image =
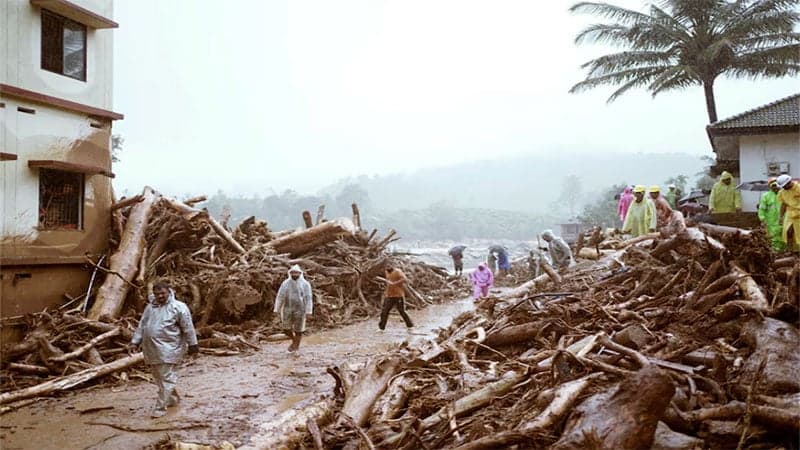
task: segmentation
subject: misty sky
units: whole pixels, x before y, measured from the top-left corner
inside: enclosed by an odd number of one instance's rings
[[[704,128],[707,119],[701,87],[663,94],[654,99],[644,91],[633,92],[608,105],[605,101],[612,87],[575,95],[566,93],[570,86],[584,78],[579,64],[608,50],[596,45],[576,47],[572,38],[592,18],[568,14],[570,2],[519,0],[339,0],[335,1],[231,0],[224,2],[185,0],[127,0],[115,2],[115,53],[114,110],[126,115],[113,126],[125,139],[122,161],[114,167],[116,191],[139,192],[145,183],[169,194],[232,192],[265,194],[291,188],[306,194],[348,175],[390,173],[512,155],[558,152],[686,152],[702,156],[710,151]],[[719,116],[723,118],[797,92],[797,80],[786,79],[775,81],[719,81],[716,89]],[[645,3],[638,0],[621,0],[617,4],[637,8]],[[591,168],[570,168],[572,173]]]

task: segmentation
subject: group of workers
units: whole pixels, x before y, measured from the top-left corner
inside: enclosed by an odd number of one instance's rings
[[[664,228],[669,228],[671,232],[676,232],[685,227],[682,214],[677,209],[677,192],[674,185],[670,185],[666,194],[662,196],[660,186],[654,185],[647,188],[643,185],[636,185],[632,187],[626,187],[618,203],[618,213],[622,224],[622,232],[635,237]]]
[[[768,180],[768,190],[760,197],[758,209],[758,217],[764,227],[773,248],[777,251],[787,250],[796,252],[800,251],[800,182],[794,180],[788,175],[783,175]]]
[[[488,296],[489,290],[494,284],[496,273],[502,276],[508,275],[511,267],[507,249],[498,245],[490,246],[486,261],[482,262],[471,272],[469,277],[473,288],[473,298],[478,299]],[[541,234],[541,238],[544,242],[538,249],[530,250],[529,265],[534,276],[538,276],[541,265],[546,264],[558,270],[564,270],[574,262],[571,249],[564,239],[556,235],[550,230],[546,230]],[[453,261],[454,271],[457,276],[461,276],[463,272],[463,253],[467,246],[460,245],[450,249],[448,253]]]

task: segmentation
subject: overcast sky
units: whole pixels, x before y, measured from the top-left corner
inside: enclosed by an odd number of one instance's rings
[[[557,152],[685,152],[700,155],[710,152],[704,128],[707,119],[701,87],[661,95],[654,99],[644,91],[632,92],[608,106],[609,88],[576,95],[566,91],[585,76],[579,65],[607,50],[596,45],[574,46],[573,37],[591,19],[569,14],[567,1],[497,0],[320,0],[316,1],[256,0],[200,1],[192,0],[127,0],[115,2],[115,51],[114,110],[126,115],[113,126],[125,139],[122,161],[115,166],[117,191],[137,192],[146,184],[173,195],[217,192],[265,193],[292,188],[306,194],[347,175],[390,173],[512,155]],[[720,81],[716,89],[719,116],[723,118],[797,92],[797,80]],[[643,1],[623,0],[615,4],[639,8]]]

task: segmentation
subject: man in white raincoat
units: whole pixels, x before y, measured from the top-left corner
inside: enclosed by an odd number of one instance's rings
[[[165,416],[167,407],[176,406],[180,399],[176,389],[177,381],[176,366],[181,362],[185,346],[188,346],[188,353],[192,355],[198,353],[198,343],[190,312],[187,306],[175,298],[174,292],[167,283],[159,282],[154,285],[150,303],[146,306],[131,342],[132,347],[141,346],[145,362],[149,365],[155,383],[159,391],[156,405],[151,415],[153,417]]]
[[[297,265],[293,265],[288,272],[289,277],[282,282],[275,299],[274,312],[279,314],[284,332],[293,340],[287,351],[293,352],[299,349],[302,334],[305,330],[306,317],[311,315],[313,311],[313,297],[311,285],[304,277],[302,269]]]
[[[545,230],[542,234],[542,239],[547,242],[548,250],[553,266],[557,269],[564,269],[570,266],[573,261],[572,253],[570,247],[561,237],[557,236],[550,230]]]

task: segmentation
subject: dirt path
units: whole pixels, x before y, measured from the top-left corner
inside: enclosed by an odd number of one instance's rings
[[[386,332],[378,332],[376,319],[307,336],[300,351],[294,355],[286,352],[288,344],[283,342],[263,344],[260,351],[246,355],[226,357],[204,357],[186,363],[179,371],[179,390],[183,398],[181,405],[162,419],[150,419],[149,414],[155,399],[155,387],[146,381],[136,380],[110,387],[98,387],[71,393],[60,398],[44,399],[31,406],[0,416],[0,446],[3,450],[22,449],[138,449],[154,443],[169,434],[172,438],[190,442],[219,443],[226,440],[237,446],[247,443],[259,425],[316,394],[332,392],[333,380],[325,371],[327,367],[349,361],[356,362],[381,351],[394,343],[424,339],[434,336],[437,330],[448,325],[453,317],[472,308],[472,301],[468,299],[409,312],[416,326],[409,334],[398,315],[392,314]]]

